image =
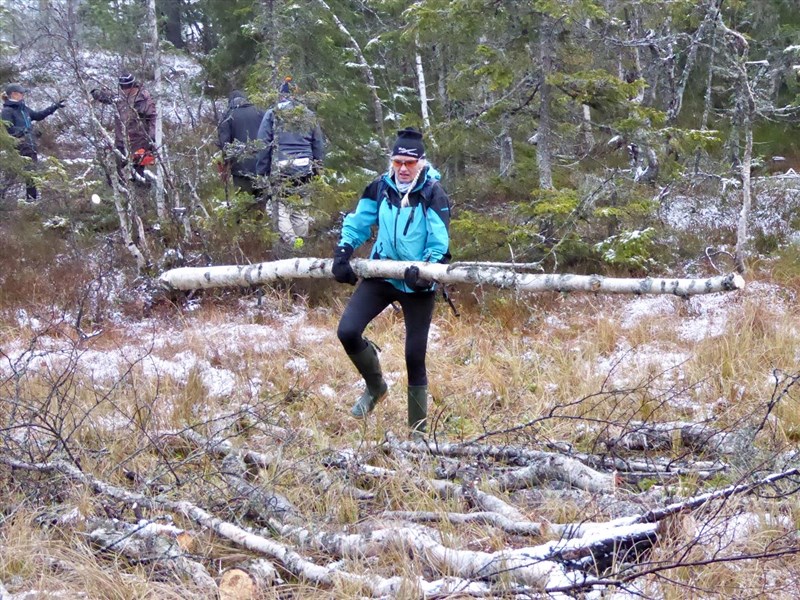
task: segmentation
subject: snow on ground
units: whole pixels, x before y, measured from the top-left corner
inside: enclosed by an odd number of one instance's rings
[[[148,379],[167,379],[185,385],[193,374],[199,378],[210,397],[227,397],[235,391],[246,368],[247,356],[262,360],[297,345],[313,344],[334,336],[333,332],[324,331],[308,325],[303,312],[266,325],[248,323],[228,324],[197,322],[184,327],[165,327],[163,323],[145,320],[131,326],[122,344],[104,348],[101,343],[78,346],[70,340],[45,335],[38,337],[33,348],[20,338],[4,343],[0,374],[7,377],[23,370],[54,373],[67,369],[74,364],[78,372],[88,377],[97,385],[109,385],[119,381],[127,370],[135,367]],[[283,367],[299,376],[308,372],[309,366],[303,357],[293,357]],[[258,394],[260,382],[252,378],[248,380],[252,393]],[[28,328],[38,324],[31,319],[19,318]]]
[[[102,336],[77,346],[67,338],[41,335],[32,349],[22,337],[4,340],[0,363],[0,376],[9,377],[21,369],[62,370],[74,364],[100,386],[114,383],[133,364],[145,378],[169,380],[184,385],[195,376],[211,397],[226,397],[236,392],[242,400],[271,384],[257,376],[242,380],[249,361],[269,361],[271,356],[295,350],[281,367],[299,377],[308,375],[313,368],[303,356],[302,348],[335,341],[335,331],[314,326],[306,309],[295,305],[291,313],[281,313],[266,306],[256,311],[249,305],[218,318],[200,311],[185,313],[184,318],[173,323],[152,319],[125,323],[125,331],[107,337],[120,340],[114,345]],[[704,338],[722,335],[745,302],[757,302],[776,315],[789,309],[793,299],[783,289],[767,282],[751,282],[745,291],[696,296],[686,299],[660,295],[636,297],[606,297],[596,300],[574,296],[536,322],[542,327],[535,335],[544,339],[574,322],[580,310],[598,319],[607,319],[617,324],[622,337],[616,348],[585,368],[609,374],[608,381],[615,386],[639,383],[643,376],[657,376],[654,386],[664,389],[674,407],[685,403],[686,412],[704,418],[692,401],[690,390],[680,390],[683,379],[682,365],[692,358],[692,346]],[[762,531],[780,529],[794,530],[789,518],[740,513],[720,516],[705,523],[697,522],[697,531],[688,533],[713,552],[735,552],[737,545]],[[615,532],[620,535],[653,530],[654,524],[631,524],[629,517],[591,527],[581,539],[557,540],[537,548],[537,554],[526,548],[509,552],[509,559],[529,565],[554,550],[563,550]],[[633,345],[623,336],[641,325],[656,327],[681,320],[676,336]],[[121,412],[109,415],[92,415],[96,424],[123,435],[130,430],[129,418]],[[569,585],[571,581],[556,564],[545,574],[551,587]],[[21,330],[28,332],[43,325],[24,310],[16,315]],[[435,320],[431,336],[433,349],[448,343]],[[620,600],[637,596],[621,591],[610,594],[596,591],[587,593],[588,598],[614,597]],[[336,398],[332,386],[323,383],[318,390],[322,398]],[[404,373],[390,373],[389,378],[403,378]],[[473,393],[479,397],[484,390],[474,389]],[[520,352],[529,352],[521,342]],[[403,344],[400,337],[391,344]]]
[[[701,231],[713,228],[721,223],[728,224],[730,228],[735,226],[738,207],[735,203],[708,202],[706,198],[691,196],[677,195],[669,199],[662,214],[667,225],[681,231]]]

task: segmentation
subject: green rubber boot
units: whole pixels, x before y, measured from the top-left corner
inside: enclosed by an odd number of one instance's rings
[[[427,385],[422,386],[408,386],[408,425],[411,431],[411,439],[421,439],[426,431],[427,427],[427,410],[428,398],[427,393],[428,389]]]
[[[388,387],[382,375],[380,363],[375,345],[367,339],[367,347],[362,351],[349,357],[363,378],[366,384],[366,390],[358,399],[351,409],[351,415],[358,419],[362,419],[372,412],[376,404],[387,395]]]

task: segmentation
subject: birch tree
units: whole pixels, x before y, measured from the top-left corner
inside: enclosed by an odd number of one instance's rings
[[[154,100],[156,107],[155,138],[154,143],[160,158],[157,163],[154,192],[158,218],[162,221],[166,221],[168,217],[168,211],[165,199],[164,180],[164,174],[168,159],[168,153],[163,136],[163,113],[160,107],[163,96],[163,90],[161,68],[160,46],[156,5],[156,0],[148,0],[148,26],[150,31],[149,52],[152,62],[154,82]]]

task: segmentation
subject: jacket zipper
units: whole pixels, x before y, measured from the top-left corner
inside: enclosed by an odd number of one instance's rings
[[[393,245],[395,253],[399,260],[399,252],[397,248],[397,229],[400,213],[400,209],[398,205],[397,212],[394,219]],[[387,199],[388,201],[388,196]]]
[[[416,208],[416,204],[410,213],[409,217],[406,223],[405,227],[403,231],[403,235],[404,237],[407,235],[409,227],[412,222],[413,221]]]

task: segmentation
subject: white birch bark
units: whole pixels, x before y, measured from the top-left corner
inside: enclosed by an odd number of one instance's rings
[[[449,264],[361,259],[352,259],[351,264],[357,275],[364,278],[389,278],[402,279],[406,268],[413,265],[419,268],[421,277],[441,283],[466,283],[516,289],[531,292],[576,292],[650,294],[671,294],[683,297],[694,295],[743,289],[746,283],[740,275],[732,274],[704,279],[630,278],[609,278],[598,275],[553,274],[547,275],[516,272],[512,263],[505,268],[478,266],[462,263]],[[183,267],[164,272],[159,280],[167,289],[184,290],[224,287],[242,287],[264,284],[271,281],[291,279],[331,279],[332,259],[297,258],[239,266]]]
[[[374,597],[395,597],[410,585],[423,597],[450,593],[491,595],[500,591],[497,585],[522,584],[544,591],[562,589],[565,583],[588,582],[576,561],[584,558],[613,557],[620,544],[656,542],[662,534],[659,522],[672,516],[707,507],[735,496],[746,495],[785,479],[796,479],[800,470],[795,468],[699,495],[633,516],[624,517],[605,523],[578,523],[563,532],[564,537],[534,545],[487,552],[452,547],[441,533],[420,526],[374,521],[363,523],[358,533],[324,530],[316,527],[284,524],[272,518],[263,532],[254,532],[217,517],[190,501],[159,496],[152,497],[105,482],[65,461],[31,463],[0,454],[0,463],[10,468],[65,477],[108,499],[157,512],[167,511],[181,513],[202,527],[244,548],[276,560],[294,577],[336,589],[340,585],[357,586]],[[399,547],[435,573],[451,574],[432,582],[415,575],[384,577],[375,573],[355,573],[344,570],[340,562],[320,566],[300,553],[309,550],[342,558],[380,556]],[[146,523],[138,532],[146,539],[159,539],[179,533],[177,528],[168,530]],[[187,561],[181,565],[197,584],[211,587],[204,568]],[[126,535],[114,535],[112,549],[121,543],[136,551]],[[183,552],[169,542],[167,546],[175,556],[183,556]],[[417,446],[402,444],[406,449],[416,450]]]
[[[129,212],[129,208],[131,201],[129,197],[123,200],[123,194],[117,189],[116,182],[113,188],[113,199],[120,225],[120,230],[126,248],[136,260],[138,272],[142,272],[146,267],[148,262],[146,257],[137,245],[133,238],[133,220]],[[111,169],[112,177],[116,176],[115,170]],[[128,195],[126,190],[125,195]]]
[[[500,148],[500,177],[508,177],[513,173],[515,165],[515,159],[514,154],[513,141],[510,133],[512,120],[510,115],[506,113],[501,117],[502,128],[498,140],[498,144]]]
[[[260,597],[271,587],[282,582],[276,569],[271,562],[265,559],[258,559],[227,570],[222,573],[219,584],[219,600],[242,600]]]
[[[504,446],[477,446],[446,442],[430,444],[424,448],[410,442],[388,444],[388,449],[409,452],[429,452],[433,455],[456,457],[490,456],[494,458],[514,456],[519,460],[523,460],[527,463],[525,467],[509,471],[491,481],[505,491],[520,489],[549,480],[561,481],[574,487],[595,493],[612,492],[615,486],[614,476],[594,470],[578,460],[555,453],[515,449]],[[497,506],[493,506],[489,509],[498,512]]]
[[[595,139],[592,130],[592,124],[591,107],[583,103],[582,108],[582,117],[581,128],[584,147],[584,152],[589,153],[595,145]]]
[[[745,135],[745,146],[740,168],[742,183],[742,202],[737,225],[737,234],[735,252],[735,260],[737,271],[742,274],[746,272],[745,259],[749,248],[748,223],[752,205],[751,178],[753,144],[752,117],[750,110],[746,109],[744,117],[743,127]]]
[[[428,100],[426,86],[425,74],[421,55],[419,51],[419,43],[417,39],[415,43],[416,49],[416,68],[420,101],[421,114],[425,131],[428,132],[428,137],[431,141],[435,148],[435,142],[430,134],[431,125],[428,107]]]
[[[159,155],[166,152],[163,142],[163,116],[160,107],[163,90],[160,60],[160,50],[156,6],[155,0],[148,0],[148,23],[151,31],[150,50],[154,75],[154,94],[153,98],[156,108],[155,135],[154,144]],[[168,217],[165,198],[163,167],[162,160],[159,160],[156,168],[155,193],[155,200],[158,218],[162,221],[166,221]]]
[[[727,27],[719,16],[719,23],[722,30],[731,40],[735,56],[733,56],[734,67],[739,79],[737,92],[741,95],[736,100],[738,105],[737,110],[741,111],[741,124],[745,137],[745,146],[741,162],[740,171],[742,182],[742,203],[737,226],[737,237],[735,251],[735,260],[737,271],[742,275],[746,270],[745,259],[748,249],[748,224],[752,203],[751,178],[753,146],[753,119],[755,112],[755,101],[753,92],[747,72],[749,45],[746,39],[742,34]]]
[[[581,107],[582,114],[581,119],[581,134],[584,147],[583,152],[589,154],[596,143],[592,132],[591,107],[586,104],[582,104]],[[591,31],[592,25],[591,19],[586,19],[584,22],[584,26],[587,31]]]
[[[159,561],[170,567],[179,576],[189,579],[195,586],[212,596],[217,593],[217,584],[203,565],[189,556],[175,539],[169,539],[175,535],[164,535],[162,526],[145,522],[132,525],[119,521],[111,521],[94,528],[86,537],[104,552],[110,552],[138,560]]]

